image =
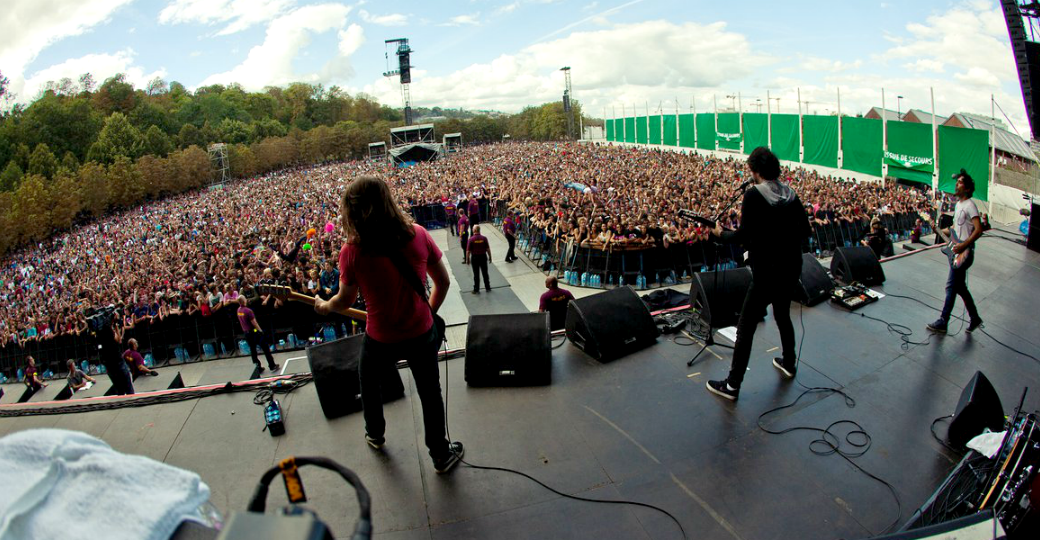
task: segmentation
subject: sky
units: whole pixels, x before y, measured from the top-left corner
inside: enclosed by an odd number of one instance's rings
[[[882,103],[882,88],[888,109],[931,109],[931,88],[938,115],[960,112],[991,113],[991,94],[1018,132],[1026,136],[1029,129],[1003,15],[995,0],[834,1],[572,0],[335,1],[311,0],[5,0],[0,25],[0,73],[9,78],[18,102],[29,102],[47,82],[91,72],[97,82],[119,72],[140,88],[154,77],[180,82],[190,89],[205,85],[239,83],[249,91],[300,81],[366,93],[391,106],[402,106],[399,81],[381,75],[396,60],[384,40],[407,37],[413,50],[412,105],[518,112],[526,106],[560,99],[565,85],[561,67],[571,66],[573,96],[583,104],[586,116],[612,118],[639,113],[707,111],[738,106],[748,112],[769,109],[797,113],[799,89],[804,113],[834,114],[840,105],[843,114],[861,114]]]

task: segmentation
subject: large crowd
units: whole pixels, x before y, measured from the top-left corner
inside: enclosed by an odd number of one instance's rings
[[[470,198],[488,199],[493,212],[512,212],[523,226],[535,226],[557,241],[604,249],[630,249],[707,240],[707,227],[677,218],[680,208],[713,218],[728,205],[737,188],[749,175],[742,157],[726,159],[642,149],[558,143],[512,143],[472,147],[444,159],[397,170],[382,162],[359,161],[281,171],[124,210],[7,256],[0,267],[0,346],[85,332],[90,311],[103,306],[122,306],[123,323],[129,328],[180,313],[208,315],[236,308],[240,294],[255,302],[276,303],[276,299],[259,296],[252,285],[265,278],[282,281],[301,292],[329,297],[338,287],[337,255],[343,241],[337,219],[339,200],[347,181],[363,173],[385,177],[402,206],[453,205]],[[865,221],[884,213],[929,213],[933,203],[928,193],[903,186],[853,182],[802,169],[785,169],[782,177],[798,191],[814,223]],[[722,215],[725,225],[734,226],[739,220],[739,203]]]

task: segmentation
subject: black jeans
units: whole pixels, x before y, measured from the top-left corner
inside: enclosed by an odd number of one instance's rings
[[[252,360],[257,366],[261,366],[256,349],[260,348],[263,352],[269,368],[274,369],[275,363],[267,343],[263,336],[262,332],[258,332],[254,330],[246,332],[246,339],[249,345]]]
[[[972,296],[967,287],[966,279],[968,270],[973,263],[974,255],[970,253],[963,264],[955,270],[951,264],[946,287],[946,296],[941,315],[942,322],[949,322],[957,295],[961,296],[971,321],[979,320],[979,316]]]
[[[474,280],[474,285],[473,290],[478,292],[479,288],[481,275],[482,275],[486,290],[491,290],[488,269],[488,254],[470,254],[470,263],[472,267]]]
[[[457,233],[458,218],[456,214],[449,214],[447,217],[448,227],[451,235],[456,237]]]
[[[460,235],[460,246],[463,252],[464,256],[464,260],[468,260],[467,252],[468,248],[469,233],[467,229],[466,231],[462,231]]]
[[[135,394],[135,390],[133,386],[132,378],[129,367],[125,361],[121,358],[116,361],[111,361],[105,363],[107,373],[112,383],[116,395],[131,395]]]
[[[416,338],[389,344],[377,341],[369,335],[364,335],[359,364],[359,371],[363,411],[367,435],[378,439],[384,435],[386,424],[384,416],[380,380],[380,363],[395,362],[399,359],[407,360],[421,403],[426,445],[432,458],[436,460],[446,458],[449,452],[445,431],[444,407],[441,392],[437,354],[442,341],[434,325],[430,330]]]
[[[505,235],[508,245],[508,250],[505,259],[508,261],[517,259],[514,252],[516,241],[515,235],[510,234],[506,233]]]
[[[754,335],[761,315],[770,303],[773,308],[773,316],[780,334],[782,349],[782,356],[785,362],[793,362],[796,358],[794,327],[790,317],[791,294],[794,289],[794,283],[785,283],[753,282],[746,295],[737,326],[737,335],[728,382],[732,387],[739,389],[748,366]]]

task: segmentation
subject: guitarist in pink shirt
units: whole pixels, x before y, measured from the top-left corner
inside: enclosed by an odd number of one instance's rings
[[[959,200],[955,206],[953,223],[949,229],[939,231],[942,236],[950,239],[949,244],[941,250],[950,257],[950,270],[946,288],[946,299],[939,319],[926,326],[931,332],[946,333],[948,322],[952,314],[956,296],[961,296],[970,319],[966,332],[971,333],[983,324],[971,294],[967,287],[967,272],[973,262],[975,241],[984,233],[978,209],[971,199],[975,189],[974,179],[962,168],[959,173],[955,174],[956,182],[955,194]]]

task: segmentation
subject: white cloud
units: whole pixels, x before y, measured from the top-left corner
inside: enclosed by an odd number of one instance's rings
[[[586,22],[592,21],[600,25],[607,24],[607,17],[633,5],[643,2],[645,0],[632,0],[626,3],[589,16],[573,23],[567,25],[541,37],[535,41],[538,42],[554,37],[574,28]]]
[[[5,76],[10,79],[11,89],[23,101],[31,98],[25,86],[25,71],[44,49],[65,38],[82,34],[107,21],[114,12],[133,0],[37,0],[28,2],[6,2],[0,14],[0,66]]]
[[[480,24],[479,18],[480,14],[478,11],[477,13],[460,15],[450,18],[448,22],[442,24],[439,26],[456,26],[473,25],[475,26]]]
[[[501,6],[496,11],[497,14],[506,14],[514,12],[520,5],[520,2],[513,2],[513,3]]]
[[[90,54],[77,58],[69,59],[59,64],[50,66],[34,73],[27,78],[24,86],[26,99],[32,99],[50,81],[58,81],[66,76],[76,82],[79,75],[87,72],[91,73],[99,85],[106,79],[120,73],[126,74],[126,80],[137,88],[143,89],[149,81],[156,77],[166,77],[167,73],[164,69],[148,72],[144,68],[134,65],[135,52],[131,49],[126,49],[113,54]]]
[[[298,8],[271,21],[268,26],[264,42],[252,48],[243,62],[230,70],[207,77],[200,85],[239,83],[248,90],[258,90],[269,85],[285,85],[296,81],[341,83],[354,75],[350,57],[364,41],[363,29],[357,24],[347,25],[348,15],[353,7],[340,4],[322,4]],[[310,42],[312,35],[336,30],[339,41],[336,53],[318,73],[295,73],[292,66],[293,61]]]
[[[173,0],[159,13],[159,23],[167,24],[198,23],[208,25],[228,23],[217,35],[227,35],[236,33],[272,19],[284,12],[293,5],[294,0]]]
[[[686,100],[691,93],[722,86],[749,75],[771,59],[753,51],[744,36],[727,30],[724,22],[705,25],[693,23],[678,24],[666,21],[650,21],[636,24],[620,24],[607,29],[574,33],[564,38],[529,46],[515,54],[503,55],[486,64],[475,64],[445,76],[430,76],[421,70],[413,70],[412,96],[414,104],[517,111],[525,106],[560,99],[563,91],[563,74],[558,71],[565,64],[572,68],[575,97],[591,108],[592,114],[599,114],[601,107],[615,103],[671,100],[680,93]],[[386,104],[400,105],[399,88],[395,81],[381,79],[362,89]],[[662,50],[684,50],[682,55],[660,54]],[[655,43],[656,47],[633,47],[632,43]],[[690,35],[698,35],[698,40],[690,41]]]
[[[589,10],[595,9],[599,4],[599,2],[598,1],[594,1],[582,7],[582,10],[588,11]]]
[[[362,20],[368,23],[384,26],[404,26],[407,22],[407,16],[403,14],[374,15],[365,10],[360,10],[358,14]]]
[[[802,69],[808,71],[818,72],[837,73],[854,69],[860,69],[863,64],[861,60],[856,60],[852,62],[845,62],[816,57],[809,57],[802,60],[798,66]]]
[[[943,61],[924,58],[913,62],[904,64],[903,67],[910,71],[920,73],[943,73],[945,70],[945,65]]]

